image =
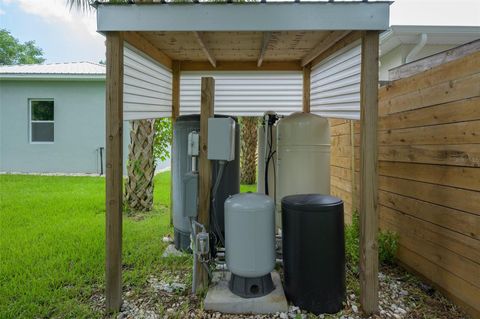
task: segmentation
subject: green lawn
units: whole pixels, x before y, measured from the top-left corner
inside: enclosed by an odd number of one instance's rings
[[[79,177],[0,175],[0,318],[40,318],[51,317],[74,318],[91,318],[103,316],[91,309],[89,302],[92,295],[102,293],[104,285],[105,227],[104,179],[100,177]],[[149,274],[172,268],[186,268],[190,266],[189,258],[172,263],[161,259],[161,255],[165,246],[161,238],[166,234],[171,234],[168,211],[170,185],[170,172],[155,176],[155,211],[142,217],[124,217],[123,239],[124,285],[139,287],[144,284]],[[255,191],[255,186],[242,186],[241,191]]]

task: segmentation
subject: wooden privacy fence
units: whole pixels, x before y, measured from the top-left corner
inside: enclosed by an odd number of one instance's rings
[[[440,289],[475,318],[480,318],[480,51],[463,58],[450,62],[413,76],[395,81],[379,90],[379,196],[380,228],[395,231],[400,235],[398,257],[399,261],[408,268],[420,274]],[[355,121],[331,120],[332,146],[331,171],[331,192],[345,200],[346,222],[350,220],[352,210],[358,208],[359,123]]]

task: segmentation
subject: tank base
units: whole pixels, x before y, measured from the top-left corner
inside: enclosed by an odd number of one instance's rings
[[[274,286],[271,274],[269,273],[263,276],[250,278],[239,276],[232,273],[229,283],[229,289],[236,295],[245,298],[255,298],[264,296],[270,293],[274,290]]]
[[[180,251],[191,251],[190,244],[190,233],[184,232],[174,228],[174,243],[175,249],[179,250]]]

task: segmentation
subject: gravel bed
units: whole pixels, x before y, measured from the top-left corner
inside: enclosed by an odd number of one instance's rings
[[[124,301],[121,312],[113,317],[119,319],[153,319],[186,318],[259,318],[297,319],[320,318],[355,319],[364,318],[410,319],[417,318],[434,318],[445,319],[468,318],[465,314],[433,288],[396,266],[384,267],[379,274],[379,313],[369,317],[363,315],[361,311],[358,293],[358,279],[352,272],[347,272],[347,297],[342,311],[333,315],[322,315],[316,316],[303,311],[297,307],[291,305],[287,313],[279,313],[268,315],[232,315],[203,311],[201,305],[202,298],[190,295],[190,287],[184,280],[189,277],[184,271],[176,274],[166,273],[157,277],[152,275],[142,289],[126,289],[123,297]],[[104,297],[97,294],[91,298],[93,306],[97,311],[104,311]]]

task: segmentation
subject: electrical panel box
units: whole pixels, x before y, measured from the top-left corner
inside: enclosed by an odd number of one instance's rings
[[[185,196],[184,197],[184,216],[189,217],[196,217],[198,209],[198,173],[190,172],[185,175],[183,179],[184,191]]]
[[[226,161],[230,161],[234,160],[235,156],[235,123],[234,119],[230,118],[208,118],[208,159],[213,160]]]

